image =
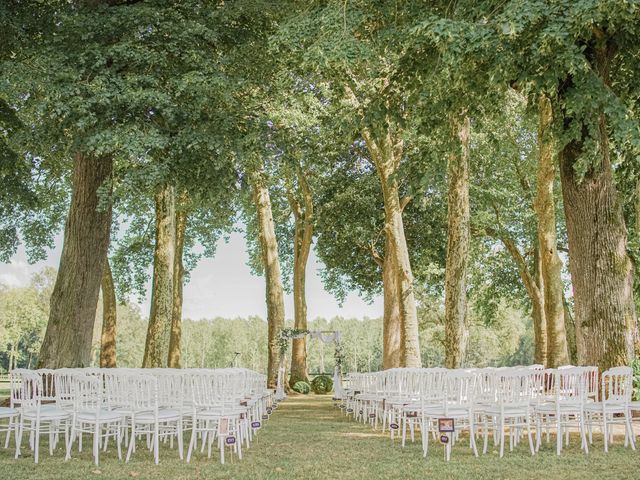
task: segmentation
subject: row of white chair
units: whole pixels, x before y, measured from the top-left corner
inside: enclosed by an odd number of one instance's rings
[[[380,372],[349,374],[347,400],[342,406],[347,414],[358,420],[370,423],[375,429],[380,421],[383,431],[389,426],[392,438],[396,435],[396,430],[402,428],[402,443],[404,447],[408,428],[413,439],[416,428],[420,429],[424,456],[427,455],[429,436],[435,437],[438,419],[453,418],[455,426],[453,443],[461,430],[468,430],[471,450],[477,455],[476,436],[484,440],[483,453],[487,452],[488,435],[492,432],[495,444],[500,447],[500,456],[504,455],[505,435],[508,431],[511,450],[526,433],[532,455],[540,448],[543,431],[549,442],[550,430],[555,430],[557,455],[561,453],[564,438],[568,445],[570,428],[575,427],[581,434],[581,447],[586,453],[593,440],[593,425],[599,425],[603,433],[605,452],[613,438],[613,424],[623,424],[625,432],[625,445],[636,449],[631,421],[633,410],[640,410],[640,402],[632,402],[632,370],[627,367],[613,368],[599,375],[597,367],[564,367],[557,369],[545,369],[539,365],[521,367],[451,370],[442,368],[422,369],[392,369]],[[536,434],[534,443],[532,432],[534,425]]]
[[[93,459],[98,465],[100,449],[106,450],[110,439],[115,441],[120,460],[123,439],[127,447],[126,462],[135,451],[137,438],[146,438],[147,446],[153,452],[155,464],[159,463],[159,444],[161,440],[178,446],[179,457],[183,459],[183,436],[185,431],[192,430],[187,457],[188,462],[200,441],[202,452],[208,445],[208,457],[211,457],[212,443],[217,440],[221,462],[224,463],[225,446],[229,446],[241,459],[243,442],[247,448],[254,434],[275,407],[272,392],[266,389],[266,376],[249,370],[236,368],[212,370],[200,369],[107,369],[88,368],[84,369],[31,370],[17,369],[10,373],[11,391],[10,407],[0,408],[0,418],[7,419],[5,449],[9,445],[11,433],[15,435],[17,459],[21,454],[22,437],[26,431],[29,435],[29,444],[34,452],[34,462],[38,462],[40,437],[48,434],[51,455],[63,434],[65,439],[66,459],[70,459],[73,445],[78,440],[78,449],[82,449],[83,433],[93,435]]]

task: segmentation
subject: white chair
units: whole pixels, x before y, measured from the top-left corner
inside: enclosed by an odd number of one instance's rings
[[[441,418],[453,418],[455,431],[450,441],[454,442],[459,432],[465,429],[469,430],[470,446],[475,456],[478,456],[475,440],[475,416],[473,400],[476,376],[474,372],[459,370],[449,370],[444,379],[444,398],[442,403],[433,405],[425,405],[421,410],[421,422],[424,457],[428,450],[428,439],[433,422]],[[449,460],[451,442],[446,449],[447,460]]]
[[[6,419],[7,423],[5,427],[0,425],[0,432],[6,432],[6,436],[4,448],[8,448],[12,430],[14,433],[14,438],[17,444],[19,413],[18,409],[21,385],[20,382],[20,375],[9,372],[10,390],[10,407],[0,407],[0,419]]]
[[[160,409],[158,401],[158,381],[154,376],[138,374],[128,375],[129,390],[131,397],[130,409],[131,413],[130,422],[131,430],[126,462],[130,459],[131,454],[135,451],[135,443],[138,435],[147,435],[149,449],[153,451],[155,464],[159,464],[159,445],[160,437],[174,432],[177,436],[179,455],[181,460],[183,456],[183,449],[182,414],[179,410],[167,409]]]
[[[76,437],[87,433],[93,435],[93,453],[95,465],[99,465],[99,452],[103,441],[106,448],[108,438],[116,438],[118,458],[122,460],[121,447],[121,436],[122,424],[124,416],[120,413],[108,410],[103,401],[103,383],[101,378],[96,376],[88,376],[81,373],[71,376],[69,393],[73,401],[73,407],[71,433],[67,444],[65,460],[69,460],[71,456],[71,450]]]
[[[202,438],[202,452],[208,446],[208,459],[211,455],[213,441],[217,438],[221,463],[224,463],[225,455],[225,447],[228,441],[236,453],[242,459],[242,447],[241,414],[247,412],[247,408],[240,405],[237,398],[230,398],[228,380],[228,376],[221,372],[214,373],[208,372],[200,372],[191,376],[192,406],[192,433],[187,456],[187,463],[191,458],[192,454],[197,445],[198,438]]]
[[[602,389],[602,400],[585,404],[585,410],[591,423],[596,419],[600,420],[604,439],[604,451],[608,453],[608,445],[613,432],[612,425],[617,424],[623,424],[625,429],[625,447],[630,443],[633,450],[635,450],[635,443],[631,420],[630,404],[633,391],[632,383],[633,379],[633,370],[629,367],[616,367],[603,372],[601,381]],[[590,434],[590,444],[592,439]]]
[[[496,402],[492,404],[485,404],[480,407],[484,425],[483,432],[484,441],[483,454],[487,454],[489,421],[493,423],[494,431],[498,431],[499,435],[500,457],[504,456],[505,436],[505,430],[509,427],[510,452],[517,441],[520,429],[526,427],[531,454],[535,454],[531,430],[531,411],[530,376],[529,372],[514,370],[516,371],[496,372],[493,377]]]
[[[57,442],[60,429],[64,427],[65,439],[65,445],[68,441],[70,413],[52,404],[47,405],[42,402],[54,398],[52,391],[53,385],[53,378],[49,370],[41,373],[22,370],[21,372],[20,418],[15,458],[21,456],[21,440],[25,430],[30,432],[30,443],[34,453],[34,462],[38,464],[40,436],[44,434],[49,435],[49,449],[51,456]],[[45,392],[45,381],[49,392]]]
[[[0,407],[0,420],[5,419],[8,421],[6,426],[0,425],[0,432],[6,432],[5,444],[4,449],[8,448],[11,435],[11,432],[17,433],[15,426],[19,413],[17,409],[9,407]]]
[[[585,404],[587,400],[587,389],[585,371],[582,367],[569,367],[560,369],[552,369],[545,371],[545,387],[547,391],[547,397],[540,397],[539,403],[535,406],[536,424],[536,452],[541,444],[541,433],[543,424],[548,427],[555,426],[556,430],[556,454],[560,455],[563,444],[563,434],[567,434],[567,443],[570,425],[578,427],[581,435],[581,447],[588,454],[588,445],[586,437],[585,416]]]

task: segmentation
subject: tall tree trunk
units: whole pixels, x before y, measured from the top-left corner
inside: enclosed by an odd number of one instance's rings
[[[108,157],[97,158],[79,153],[74,156],[73,189],[69,212],[65,227],[64,241],[57,278],[51,298],[49,318],[45,335],[39,354],[38,368],[87,367],[91,361],[91,350],[96,310],[104,264],[109,243],[112,215],[110,202],[102,208],[99,201],[98,190],[110,177],[112,170],[112,159]]]
[[[172,317],[173,277],[175,246],[175,195],[173,186],[165,184],[157,188],[155,196],[156,231],[151,306],[142,368],[158,368],[167,366],[168,348]]]
[[[263,267],[265,275],[268,331],[268,353],[267,384],[268,388],[276,388],[280,356],[280,349],[278,343],[278,337],[284,326],[284,297],[276,237],[269,192],[266,185],[262,168],[250,173],[253,191],[253,195],[257,213]]]
[[[103,313],[101,337],[100,364],[101,368],[116,368],[116,358],[117,308],[115,290],[108,257],[106,257],[104,267],[101,286],[102,292],[102,301]]]
[[[9,366],[8,371],[11,371],[17,368],[17,352],[16,350],[17,342],[13,342],[11,345],[10,353],[9,358]]]
[[[467,305],[466,286],[470,239],[469,228],[470,215],[469,194],[469,159],[470,119],[466,116],[462,123],[455,126],[460,145],[460,153],[449,155],[448,170],[448,230],[445,281],[445,367],[450,368],[459,368],[463,365],[468,339],[468,330],[466,318]]]
[[[533,276],[532,280],[533,284],[531,287],[525,287],[531,300],[532,306],[532,313],[534,333],[534,361],[538,364],[548,366],[548,339],[547,326],[544,305],[544,281],[542,277],[542,273],[540,247],[536,240],[534,250],[534,263]],[[527,268],[525,263],[522,268]]]
[[[577,349],[575,331],[575,325],[573,317],[568,303],[565,298],[563,303],[564,305],[565,327],[566,329],[567,345],[569,357],[569,362],[573,365],[578,363],[577,355]]]
[[[385,247],[391,254],[391,262],[397,278],[397,296],[399,301],[402,331],[401,366],[408,367],[421,367],[417,311],[413,286],[413,277],[404,229],[402,213],[405,205],[400,199],[399,185],[394,177],[399,167],[402,154],[402,141],[398,139],[393,139],[391,133],[387,132],[384,138],[379,142],[375,140],[370,132],[365,129],[363,135],[372,160],[375,166],[381,185],[385,211],[385,224],[386,238],[392,248]]]
[[[537,185],[534,206],[538,221],[537,234],[540,253],[541,274],[543,279],[544,303],[547,334],[547,367],[554,368],[569,363],[564,314],[564,285],[561,277],[562,263],[557,251],[556,223],[554,193],[555,169],[553,154],[553,143],[550,130],[553,118],[551,103],[548,97],[541,95],[538,104],[539,108]]]
[[[577,348],[579,364],[598,365],[603,370],[614,366],[630,364],[634,357],[634,344],[636,332],[636,315],[633,294],[633,265],[627,253],[627,232],[621,206],[614,183],[605,115],[601,112],[598,119],[599,149],[597,163],[592,163],[582,177],[575,169],[580,158],[585,155],[583,139],[573,140],[564,146],[559,155],[564,205],[569,245],[569,263],[574,293]],[[609,63],[613,55],[613,48],[605,44],[594,48],[593,52],[595,69],[605,83],[609,84]],[[587,125],[583,125],[583,132],[587,132]]]
[[[168,365],[169,368],[181,368],[182,364],[182,354],[181,350],[182,342],[182,317],[183,295],[184,273],[183,257],[184,249],[184,241],[187,222],[187,212],[183,209],[176,209],[175,218],[175,246],[173,270],[172,307],[171,329],[169,342]]]
[[[383,272],[383,289],[384,305],[383,328],[383,369],[397,368],[401,366],[402,350],[402,324],[401,320],[399,299],[398,294],[398,275],[394,268],[393,259],[393,253],[389,250],[393,247],[391,240],[387,238],[386,242],[387,250],[385,253],[382,266]]]
[[[295,217],[293,287],[294,302],[294,328],[300,330],[307,330],[306,272],[313,236],[313,220],[314,211],[312,194],[304,173],[300,167],[298,174],[298,178],[303,201],[302,205],[295,197],[293,192],[289,192],[289,202]],[[307,364],[306,337],[292,340],[292,349],[290,378],[289,383],[291,387],[299,381],[309,382]]]
[[[636,198],[635,209],[635,224],[636,234],[639,238],[640,236],[640,179],[638,179],[636,185],[636,189],[635,194]]]

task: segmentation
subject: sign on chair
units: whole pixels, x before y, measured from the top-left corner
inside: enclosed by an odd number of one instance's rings
[[[441,433],[451,433],[455,432],[455,428],[454,419],[452,418],[439,418],[438,421],[438,431]]]

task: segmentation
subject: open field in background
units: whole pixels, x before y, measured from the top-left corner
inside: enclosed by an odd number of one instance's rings
[[[601,438],[597,436],[592,453],[585,455],[579,450],[579,439],[575,435],[561,457],[555,456],[555,443],[544,444],[539,454],[533,457],[528,452],[527,442],[521,443],[515,451],[500,459],[495,448],[486,455],[474,458],[465,439],[454,447],[450,464],[444,461],[442,446],[435,442],[430,443],[430,453],[427,459],[422,458],[420,443],[410,444],[402,450],[399,441],[392,443],[388,436],[345,418],[332,404],[330,396],[291,396],[273,414],[241,461],[235,459],[222,466],[215,457],[208,461],[205,454],[196,453],[190,464],[180,461],[176,450],[161,448],[160,465],[155,467],[151,454],[141,445],[129,464],[118,461],[114,445],[102,456],[99,468],[92,464],[90,448],[80,453],[74,451],[72,461],[64,462],[64,452],[59,448],[51,458],[46,449],[42,448],[41,464],[34,465],[30,451],[23,449],[27,458],[13,460],[13,447],[7,450],[0,448],[0,468],[2,478],[44,480],[155,478],[166,480],[175,479],[245,479],[249,480],[272,479],[409,479],[427,478],[450,479],[522,479],[541,478],[545,480],[594,478],[603,479],[638,479],[640,469],[640,453],[621,447],[620,438],[607,455],[603,451]],[[44,436],[41,445],[47,445]]]
[[[6,398],[8,398],[10,394],[10,383],[7,381],[0,381],[0,404],[2,404]]]

